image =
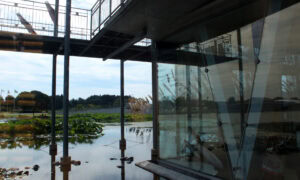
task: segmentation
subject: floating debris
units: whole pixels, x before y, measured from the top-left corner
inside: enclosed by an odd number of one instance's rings
[[[110,158],[110,160],[117,160],[117,158]]]
[[[18,178],[22,179],[26,174],[28,176],[29,175],[29,171],[25,171],[25,173],[23,170],[19,170],[19,168],[0,168],[0,180],[9,179],[14,179]]]
[[[34,165],[33,168],[34,171],[38,171],[39,169],[39,165]]]

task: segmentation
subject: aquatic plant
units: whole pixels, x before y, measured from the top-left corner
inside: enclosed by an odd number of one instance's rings
[[[110,114],[106,113],[87,113],[85,114],[74,114],[69,117],[69,134],[71,135],[80,134],[84,134],[93,135],[102,133],[102,129],[103,125],[100,123],[116,123],[120,122],[120,113],[114,113]],[[51,130],[51,121],[50,116],[43,116],[14,120],[10,120],[6,123],[0,124],[0,134],[11,134],[11,135],[19,133],[30,133],[36,135],[46,134],[50,134]],[[125,122],[133,122],[152,121],[152,115],[148,114],[125,114]],[[63,130],[63,119],[61,115],[56,116],[56,124],[55,129],[57,134],[62,134]]]

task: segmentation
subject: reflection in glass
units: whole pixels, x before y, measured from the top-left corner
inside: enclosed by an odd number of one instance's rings
[[[173,166],[192,169],[195,171],[227,179],[299,179],[300,166],[298,162],[300,157],[299,149],[300,145],[299,127],[300,89],[299,83],[300,37],[297,32],[300,32],[299,18],[300,4],[298,3],[258,21],[204,42],[195,42],[184,45],[178,49],[191,53],[195,53],[202,56],[203,66],[163,64],[158,64],[159,127],[160,159]],[[205,37],[205,32],[199,32]]]

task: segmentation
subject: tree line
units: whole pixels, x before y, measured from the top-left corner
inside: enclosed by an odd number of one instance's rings
[[[33,91],[27,92],[22,92],[15,98],[9,94],[5,99],[0,96],[1,111],[10,111],[33,112],[39,112],[46,111],[50,110],[52,105],[51,97],[39,91]],[[78,109],[93,108],[103,108],[120,107],[120,95],[93,95],[85,99],[81,98],[75,99],[71,99],[69,102],[69,107]],[[63,108],[63,95],[56,95],[56,110],[59,110]],[[131,96],[124,96],[125,104],[128,104],[128,100],[132,98]]]

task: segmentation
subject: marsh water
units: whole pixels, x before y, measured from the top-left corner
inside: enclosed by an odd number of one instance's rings
[[[133,161],[127,161],[120,167],[121,163],[120,159],[121,155],[121,151],[119,150],[120,128],[119,124],[106,124],[103,130],[103,135],[99,137],[88,137],[84,140],[79,142],[75,141],[69,144],[69,154],[73,160],[80,161],[81,165],[76,166],[72,165],[71,171],[69,173],[69,179],[76,180],[95,180],[101,179],[108,180],[127,179],[132,180],[149,179],[153,179],[153,175],[135,166],[135,163],[151,159],[152,137],[152,126],[151,122],[144,122],[140,123],[130,123],[125,126],[125,136],[127,143],[127,147],[125,153],[125,157],[133,157]],[[26,140],[26,137],[16,137],[12,139],[6,138],[1,138],[0,168],[19,168],[19,170],[26,171],[25,167],[27,167],[29,172],[29,176],[21,176],[16,178],[35,180],[48,179],[63,179],[63,175],[58,165],[51,169],[51,157],[49,154],[49,147],[50,137],[35,137],[30,141]],[[62,156],[62,142],[58,141],[58,151],[55,161],[59,161]],[[32,169],[33,165],[38,165],[39,167],[37,171]]]

